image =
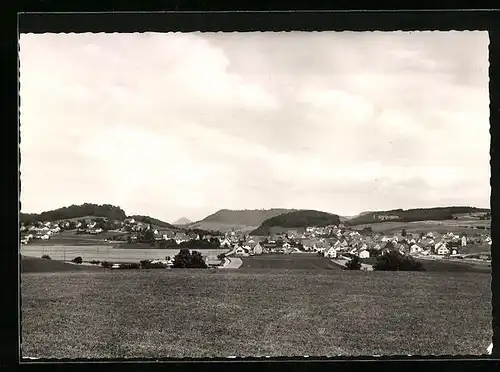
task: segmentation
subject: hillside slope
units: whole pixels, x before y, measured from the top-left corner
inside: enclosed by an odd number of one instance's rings
[[[195,222],[189,225],[189,228],[195,228],[207,230],[229,231],[234,229],[235,230],[247,231],[252,230],[261,225],[267,219],[281,215],[282,214],[294,211],[290,209],[283,209],[273,208],[275,209],[249,210],[233,210],[223,209],[207,217],[200,221]]]
[[[297,228],[311,226],[318,226],[318,227],[330,225],[336,225],[340,224],[340,217],[334,214],[313,210],[297,210],[299,211],[294,211],[270,218],[266,220],[255,230],[251,232],[251,235],[255,235],[262,236],[269,235],[273,227],[292,228]]]
[[[401,209],[365,213],[346,221],[346,225],[354,226],[363,224],[387,222],[387,221],[400,222],[408,222],[434,220],[451,220],[456,214],[488,212],[490,210],[472,207],[460,206],[453,206],[451,207],[444,207],[412,209],[405,210]]]
[[[68,207],[64,207],[57,209],[43,212],[38,214],[36,213],[28,214],[30,213],[20,213],[20,222],[28,224],[37,221],[54,221],[68,219],[91,216],[100,217],[105,217],[111,220],[124,220],[126,217],[124,210],[117,206],[107,204],[101,205],[87,203],[80,205],[72,205]]]
[[[188,225],[192,223],[189,219],[185,217],[182,217],[180,218],[171,224],[175,226],[181,226]]]
[[[128,216],[128,218],[132,218],[139,222],[152,225],[153,226],[162,228],[167,229],[178,229],[177,227],[169,223],[153,218],[148,216],[138,215],[131,215],[133,216]]]

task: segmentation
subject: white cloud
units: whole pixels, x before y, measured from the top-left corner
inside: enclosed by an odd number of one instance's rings
[[[41,211],[75,203],[92,202],[119,204],[129,213],[147,214],[172,221],[183,215],[195,220],[222,208],[261,208],[276,207],[315,208],[348,215],[367,209],[417,207],[448,203],[489,205],[489,131],[487,33],[475,32],[427,33],[327,33],[181,34],[68,34],[20,35],[22,199],[23,211]]]

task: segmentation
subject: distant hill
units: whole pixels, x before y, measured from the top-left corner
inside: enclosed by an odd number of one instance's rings
[[[92,216],[99,217],[105,217],[111,220],[124,220],[126,217],[124,210],[117,206],[107,204],[101,205],[86,203],[79,205],[71,205],[71,206],[43,212],[38,214],[20,213],[20,221],[23,223],[30,223],[38,221],[56,221],[60,220]]]
[[[336,225],[340,224],[340,217],[334,214],[313,210],[297,210],[267,219],[255,230],[250,233],[250,235],[264,236],[269,234],[275,227],[288,228],[301,228],[309,226],[318,226],[318,227],[330,225]]]
[[[181,218],[172,223],[172,225],[178,226],[182,226],[187,225],[193,222],[189,220],[189,219],[185,217],[181,217]]]
[[[364,224],[387,222],[389,221],[396,222],[408,222],[432,220],[448,220],[453,219],[454,215],[459,214],[487,212],[491,210],[472,207],[462,206],[454,206],[450,207],[445,207],[425,208],[402,210],[404,209],[398,209],[386,211],[365,212],[356,217],[345,221],[346,225],[354,226]]]
[[[158,227],[166,229],[178,229],[177,227],[169,223],[153,218],[148,216],[138,215],[131,215],[133,216],[128,216],[128,218],[132,218],[139,222],[145,223],[146,224],[150,224],[156,227]]]
[[[234,210],[222,209],[213,214],[208,216],[202,220],[192,223],[188,227],[191,229],[215,230],[223,232],[234,230],[245,231],[250,231],[258,227],[266,220],[279,215],[293,211],[292,209],[283,209],[273,208],[275,209],[241,210]]]

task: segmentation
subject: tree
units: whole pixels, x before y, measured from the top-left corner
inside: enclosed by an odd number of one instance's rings
[[[373,265],[373,269],[379,271],[425,271],[421,263],[417,261],[412,257],[403,255],[397,251],[391,251],[385,253],[377,258],[377,262]]]
[[[360,270],[362,265],[360,260],[359,257],[355,256],[353,258],[346,263],[346,269],[349,270]]]
[[[131,234],[127,235],[127,243],[131,244],[132,242],[131,235],[129,235]]]
[[[71,261],[78,264],[81,264],[83,261],[82,257],[78,256],[79,257],[76,257]]]
[[[401,235],[404,237],[408,236],[407,235],[407,233],[405,229],[403,227]]]
[[[159,243],[159,248],[161,249],[165,249],[167,248],[167,244],[166,240],[162,239],[161,239]]]
[[[174,257],[173,268],[206,268],[207,266],[200,252],[194,251],[191,253],[189,249],[185,248],[181,248],[178,254]]]

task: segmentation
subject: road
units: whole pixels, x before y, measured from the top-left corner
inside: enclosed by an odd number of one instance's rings
[[[238,269],[242,264],[243,263],[241,259],[236,257],[230,257],[232,258],[226,257],[225,259],[226,261],[224,265],[220,266],[221,269]]]

